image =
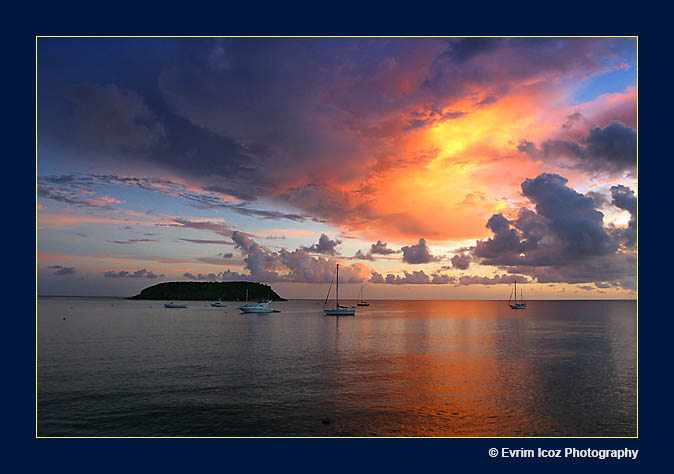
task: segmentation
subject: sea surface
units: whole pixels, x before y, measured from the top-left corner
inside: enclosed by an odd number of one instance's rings
[[[504,301],[372,301],[370,307],[359,307],[355,317],[324,317],[322,311],[323,301],[296,300],[271,304],[282,312],[264,315],[241,314],[232,301],[227,308],[212,308],[209,302],[186,302],[188,309],[165,309],[161,301],[136,301],[119,299],[40,297],[37,304],[37,436],[578,436],[636,436],[637,426],[637,301],[529,301],[527,310],[511,310]]]

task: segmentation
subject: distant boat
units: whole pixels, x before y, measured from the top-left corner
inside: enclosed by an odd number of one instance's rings
[[[361,289],[360,300],[357,304],[357,306],[369,306],[369,303],[363,300],[363,288],[361,285]]]
[[[274,309],[269,306],[272,301],[268,300],[266,301],[260,302],[252,304],[248,304],[240,307],[240,310],[245,313],[277,313],[281,311]]]
[[[164,304],[164,307],[167,308],[187,308],[187,306],[183,304],[181,304],[170,302],[172,303],[168,303]]]
[[[351,306],[352,307],[344,306],[340,305],[338,300],[339,294],[339,264],[337,264],[336,269],[336,290],[335,309],[325,309],[325,305],[327,303],[332,285],[332,281],[329,288],[324,305],[324,315],[329,316],[355,316],[355,307]]]
[[[514,289],[511,293],[509,300],[509,305],[511,309],[526,309],[527,305],[523,302],[522,291],[520,289],[520,299],[518,302],[517,298],[516,279],[514,285]]]
[[[238,308],[245,313],[278,313],[281,311],[272,308],[269,306],[272,302],[270,299],[252,304],[247,304],[248,298],[248,290],[246,290],[246,304]]]
[[[227,305],[223,303],[221,298],[218,299],[218,300],[212,303],[211,304],[212,307],[227,307]]]

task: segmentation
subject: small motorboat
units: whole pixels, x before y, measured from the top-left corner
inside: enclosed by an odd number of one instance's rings
[[[268,300],[266,301],[260,302],[252,304],[247,304],[238,308],[244,313],[277,313],[281,311],[274,309],[269,306],[272,301]]]
[[[164,304],[164,307],[167,308],[187,308],[187,306],[183,304],[181,304],[170,302],[172,303],[168,303]]]
[[[227,307],[227,305],[222,302],[221,298],[218,299],[218,300],[212,303],[211,304],[212,307]]]

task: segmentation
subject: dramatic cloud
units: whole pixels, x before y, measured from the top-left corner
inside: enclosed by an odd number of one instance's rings
[[[403,261],[412,264],[422,264],[440,260],[440,257],[436,257],[431,254],[424,238],[420,238],[417,244],[408,246],[404,246],[400,249],[403,253]]]
[[[250,273],[249,277],[256,281],[270,282],[281,281],[311,283],[324,283],[332,280],[337,260],[313,256],[306,250],[302,248],[292,251],[282,249],[278,251],[272,251],[258,244],[251,238],[235,230],[231,236],[237,247],[245,256],[244,261],[247,269]],[[350,265],[342,265],[340,272],[340,281],[346,283],[359,283],[367,280],[372,270],[360,263]],[[241,277],[241,274],[233,272],[226,276],[235,279]]]
[[[627,289],[635,287],[636,231],[636,38],[104,38],[42,38],[37,45],[39,105],[37,109],[37,216],[41,248],[63,252],[63,230],[107,262],[127,261],[126,267],[139,268],[153,261],[196,264],[173,271],[187,278],[276,282],[329,282],[339,262],[342,281],[402,284],[497,284],[513,276],[537,282],[573,282]],[[388,259],[412,267],[442,261],[446,266],[430,274],[392,266]],[[110,271],[108,278],[152,278],[153,272]],[[199,258],[198,245],[228,245]],[[52,262],[81,261],[87,257],[64,255]],[[570,188],[564,174],[582,190],[593,189],[584,195]],[[461,279],[440,272],[487,275]],[[448,250],[469,241],[477,243],[471,249]],[[412,242],[396,251],[386,242]],[[161,237],[144,232],[153,225]]]
[[[321,234],[321,235],[317,244],[314,244],[309,247],[301,247],[308,252],[335,256],[337,253],[336,248],[343,242],[337,239],[332,240],[325,234]]]
[[[52,274],[59,276],[63,276],[72,275],[76,273],[76,269],[73,267],[66,267],[59,265],[52,265],[47,268],[57,270]]]
[[[486,224],[495,236],[477,242],[472,253],[484,265],[493,265],[513,273],[530,276],[540,283],[558,282],[577,283],[617,281],[624,289],[633,289],[636,272],[636,254],[619,251],[620,244],[619,239],[625,232],[616,233],[603,224],[603,214],[595,209],[595,201],[568,187],[566,178],[552,174],[541,174],[537,178],[525,180],[522,184],[522,192],[535,206],[535,212],[521,207],[517,219],[509,220],[500,214],[493,215]],[[612,191],[620,204],[632,209],[633,197],[626,187],[617,187]]]
[[[630,218],[627,229],[622,229],[622,237],[623,235],[625,245],[631,247],[636,244],[637,236],[637,200],[634,191],[622,185],[619,185],[610,187],[612,199],[611,203],[618,208],[628,211],[630,214]]]
[[[636,40],[628,38],[302,38],[236,38],[136,40],[121,41],[101,38],[41,42],[38,46],[40,105],[37,150],[45,164],[54,164],[57,156],[75,166],[87,165],[149,176],[173,176],[173,186],[163,187],[156,183],[128,182],[178,196],[199,209],[222,209],[259,219],[314,220],[374,235],[419,236],[430,238],[470,238],[481,225],[482,216],[453,198],[450,190],[428,181],[468,183],[481,187],[492,182],[489,175],[469,172],[463,165],[466,156],[489,163],[508,155],[502,144],[522,137],[503,136],[533,122],[531,140],[540,140],[538,119],[546,106],[555,120],[575,116],[568,110],[557,110],[571,83],[578,83],[633,64]],[[630,166],[629,129],[614,124],[593,130],[578,144],[584,162],[607,161],[621,167]],[[39,186],[40,197],[65,200],[73,197],[59,194],[53,183]],[[113,206],[107,195],[87,196],[88,204],[77,196],[78,205]],[[105,60],[86,54],[92,43],[106,51]],[[528,166],[520,156],[515,166]],[[493,195],[483,205],[495,206]],[[608,117],[623,119],[623,111]],[[456,225],[442,225],[451,217]],[[261,208],[261,201],[273,209]]]
[[[518,148],[520,152],[524,152],[535,158],[551,159],[568,158],[573,159],[575,166],[590,171],[602,171],[615,172],[635,169],[637,161],[637,133],[635,129],[629,127],[618,121],[613,121],[604,128],[596,126],[592,127],[587,135],[579,140],[548,140],[542,143],[540,149],[532,142],[525,140],[520,141]]]

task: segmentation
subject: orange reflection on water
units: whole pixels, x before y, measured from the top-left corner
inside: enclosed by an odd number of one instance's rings
[[[591,354],[596,350],[589,344],[606,334],[606,327],[596,321],[545,319],[544,310],[546,302],[532,302],[526,312],[510,311],[504,301],[398,301],[388,307],[385,301],[358,315],[359,320],[344,320],[337,325],[336,350],[341,358],[337,376],[341,395],[335,398],[335,417],[346,418],[357,412],[357,424],[338,434],[346,435],[431,436],[497,436],[586,435],[593,426],[582,427],[588,407],[602,406],[601,391],[606,387],[592,377],[601,377],[588,362],[597,355],[580,354],[575,346],[579,341]]]

